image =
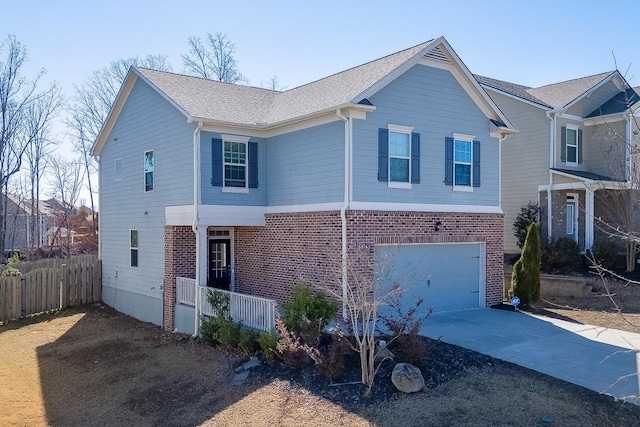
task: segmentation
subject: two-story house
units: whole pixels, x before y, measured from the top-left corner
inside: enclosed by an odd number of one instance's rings
[[[176,276],[196,278],[197,284],[285,300],[294,284],[302,282],[345,289],[355,277],[392,285],[403,273],[412,273],[400,283],[412,295],[421,295],[437,310],[488,306],[502,302],[502,241],[503,215],[500,206],[500,149],[505,135],[516,132],[443,37],[438,38],[308,84],[281,92],[132,67],[128,74],[93,150],[100,163],[100,254],[103,264],[103,301],[119,310],[170,329],[175,326]]]
[[[620,204],[624,199],[619,192],[629,188],[637,162],[633,153],[637,152],[638,126],[634,115],[637,111],[640,99],[618,70],[534,88],[480,76],[475,77],[520,132],[510,138],[502,153],[502,207],[505,214],[504,231],[505,253],[519,252],[513,233],[512,225],[521,208],[529,202],[538,202],[543,212],[540,219],[540,228],[549,238],[568,237],[576,240],[582,250],[590,249],[596,237],[606,237],[607,226],[619,227],[628,208]]]

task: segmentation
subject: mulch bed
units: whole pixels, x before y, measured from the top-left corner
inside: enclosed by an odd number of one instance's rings
[[[394,400],[405,394],[396,389],[391,380],[391,374],[396,362],[388,360],[383,363],[376,376],[375,383],[370,396],[365,396],[366,387],[360,383],[360,369],[358,355],[354,353],[348,355],[344,374],[339,380],[333,383],[326,380],[311,364],[299,370],[290,367],[280,362],[269,363],[264,361],[260,367],[252,369],[248,382],[257,386],[261,386],[277,380],[281,386],[296,390],[303,390],[347,408],[363,405],[369,405]],[[420,337],[427,345],[428,351],[421,369],[426,388],[433,388],[464,375],[467,370],[512,364],[450,344],[424,337]]]

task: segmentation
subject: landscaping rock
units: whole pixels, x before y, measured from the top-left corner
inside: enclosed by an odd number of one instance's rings
[[[425,381],[419,368],[408,363],[397,363],[392,372],[391,380],[398,390],[405,393],[410,393],[419,391],[424,387]]]

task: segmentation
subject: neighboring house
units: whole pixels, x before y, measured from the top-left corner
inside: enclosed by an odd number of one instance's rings
[[[354,276],[408,286],[410,296],[422,296],[437,310],[490,306],[503,301],[503,216],[499,204],[501,139],[515,131],[443,37],[439,38],[293,89],[280,92],[134,67],[130,69],[93,150],[100,163],[100,236],[104,302],[123,312],[170,329],[185,323],[175,316],[176,276],[195,278],[200,284],[283,300],[289,296],[292,285],[301,281],[343,289]],[[410,272],[404,280],[389,279]],[[382,277],[383,266],[393,274]]]
[[[606,237],[602,230],[608,225],[619,225],[620,216],[626,208],[612,208],[611,200],[620,200],[618,191],[628,188],[637,160],[633,160],[633,146],[637,152],[638,129],[634,117],[640,98],[617,70],[536,88],[532,88],[481,76],[475,76],[491,97],[519,131],[517,135],[510,137],[502,152],[502,208],[505,214],[504,229],[505,253],[519,252],[513,233],[512,225],[521,208],[529,202],[539,202],[543,212],[540,219],[540,230],[550,238],[567,237],[576,240],[582,250],[590,249],[596,237]]]
[[[5,197],[4,202],[7,209],[6,222],[5,245],[5,250],[9,252],[21,249],[29,246],[33,246],[37,247],[42,246],[46,243],[46,230],[53,225],[53,216],[51,207],[47,201],[39,201],[39,210],[35,215],[31,216],[31,205],[30,201],[10,192]],[[30,226],[34,217],[36,222],[34,227]]]
[[[75,242],[75,237],[76,233],[74,230],[70,230],[64,227],[50,227],[46,233],[46,238],[47,246],[54,247],[60,247],[66,245],[73,245]]]

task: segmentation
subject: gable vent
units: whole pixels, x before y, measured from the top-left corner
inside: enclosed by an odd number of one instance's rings
[[[449,59],[449,58],[441,46],[437,46],[437,47],[433,49],[424,55],[424,58],[443,63],[450,64],[452,63]]]

